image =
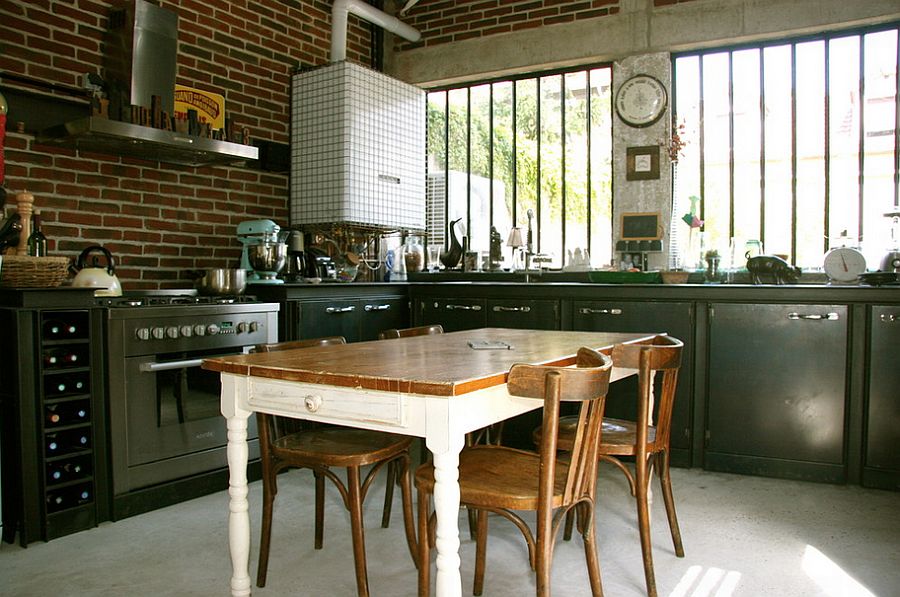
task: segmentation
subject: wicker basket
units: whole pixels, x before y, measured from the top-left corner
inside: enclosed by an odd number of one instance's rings
[[[65,257],[41,257],[10,255],[4,255],[0,264],[0,286],[6,287],[29,288],[47,288],[59,286],[68,275],[69,258]]]

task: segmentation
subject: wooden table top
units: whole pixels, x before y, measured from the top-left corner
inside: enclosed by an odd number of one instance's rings
[[[440,396],[454,396],[505,383],[509,369],[513,364],[522,363],[568,366],[574,364],[578,348],[586,346],[608,353],[614,344],[648,341],[657,335],[652,333],[583,332],[482,328],[442,334],[231,356],[207,359],[203,363],[204,369],[226,373],[291,381]],[[469,341],[501,341],[512,345],[511,349],[475,350],[469,346]]]

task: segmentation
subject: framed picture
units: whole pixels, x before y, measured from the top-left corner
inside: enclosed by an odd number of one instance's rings
[[[626,180],[646,180],[659,179],[660,175],[659,169],[660,155],[660,148],[657,144],[652,146],[632,147],[628,147],[626,151]]]
[[[658,240],[662,238],[662,228],[660,225],[660,212],[643,212],[641,213],[623,213],[621,217],[621,232],[620,239],[625,241]]]

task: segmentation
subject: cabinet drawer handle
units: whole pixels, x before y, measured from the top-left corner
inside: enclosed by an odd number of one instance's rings
[[[835,312],[831,312],[823,314],[802,314],[794,312],[790,312],[787,317],[791,320],[816,320],[814,321],[824,320],[835,321],[840,319],[839,314]]]
[[[363,307],[366,312],[377,311],[386,311],[391,308],[390,304],[372,305],[367,304]]]
[[[619,308],[603,309],[581,308],[580,311],[581,314],[602,314],[617,315],[621,315],[623,311]]]
[[[507,306],[494,306],[493,309],[494,312],[518,312],[527,313],[532,309],[528,306],[513,307]]]
[[[483,308],[479,305],[464,305],[452,304],[448,304],[444,307],[448,310],[460,310],[475,311],[479,311]]]
[[[892,323],[900,321],[900,316],[893,314],[883,314],[880,315],[881,322]]]
[[[355,306],[348,306],[344,307],[327,307],[325,310],[326,313],[344,313],[351,312],[355,310]]]
[[[317,412],[321,406],[323,401],[322,397],[318,395],[307,395],[304,399],[304,403],[305,407],[308,412],[313,413]]]

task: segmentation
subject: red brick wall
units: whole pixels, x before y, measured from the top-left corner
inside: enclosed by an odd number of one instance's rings
[[[104,244],[120,261],[118,273],[126,289],[190,286],[184,270],[237,265],[240,247],[233,234],[239,221],[266,217],[288,225],[288,177],[242,167],[185,167],[149,161],[49,148],[35,144],[32,135],[9,132],[6,141],[6,172],[7,206],[14,203],[13,193],[26,189],[35,195],[35,206],[41,208],[51,254],[74,256],[91,244]],[[161,5],[179,15],[178,83],[219,92],[225,95],[227,114],[257,138],[287,143],[289,136],[289,79],[293,67],[326,64],[330,47],[330,0],[162,0]],[[51,83],[79,86],[81,73],[101,71],[101,44],[111,3],[103,0],[24,0],[0,3],[0,71],[26,75]],[[348,36],[348,59],[363,64],[371,63],[370,27],[351,15]]]
[[[471,38],[487,36],[543,26],[608,16],[619,13],[619,0],[421,0],[401,19],[422,32],[422,38],[419,42],[411,43],[401,40],[395,48],[401,51],[417,47],[437,45]]]

